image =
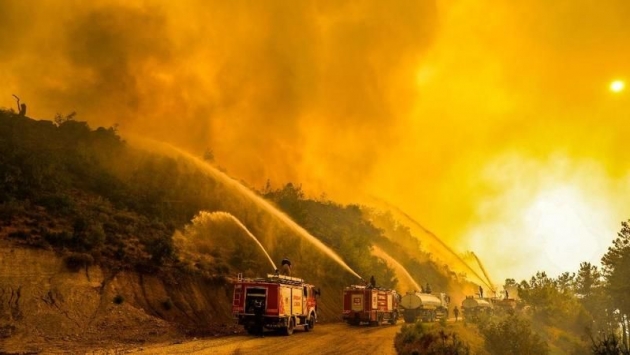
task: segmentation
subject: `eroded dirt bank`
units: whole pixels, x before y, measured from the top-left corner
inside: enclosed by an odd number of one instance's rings
[[[197,336],[227,334],[241,330],[234,326],[230,312],[232,291],[229,283],[222,281],[211,281],[175,272],[142,273],[133,271],[109,271],[95,266],[74,271],[69,270],[63,259],[52,251],[17,247],[5,239],[0,239],[0,353],[31,353],[77,349],[112,349],[120,345],[124,347]]]

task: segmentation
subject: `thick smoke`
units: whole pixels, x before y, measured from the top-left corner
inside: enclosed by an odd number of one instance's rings
[[[11,57],[4,58],[2,79],[11,83],[0,94],[7,97],[5,106],[11,106],[11,93],[18,93],[29,105],[29,112],[32,117],[50,118],[57,112],[78,111],[79,117],[97,125],[119,124],[122,131],[133,131],[171,142],[200,154],[207,148],[212,150],[219,164],[235,175],[260,186],[268,178],[276,184],[297,180],[320,190],[334,190],[364,182],[373,171],[384,151],[397,139],[400,120],[412,107],[416,92],[414,82],[406,82],[405,73],[416,66],[431,42],[435,29],[435,8],[430,1],[389,4],[373,0],[362,4],[313,1],[296,2],[269,1],[258,4],[247,1],[187,1],[183,2],[159,1],[135,2],[129,5],[122,1],[72,2],[39,1],[37,5],[4,1],[1,9],[5,17],[18,20],[9,21],[1,38],[5,44],[15,42],[21,44]],[[333,184],[325,182],[332,177],[339,182]]]
[[[630,26],[630,2],[624,0],[556,2],[536,0],[523,3],[468,0],[452,2],[420,1],[165,1],[0,0],[0,107],[16,107],[11,94],[18,94],[28,106],[28,116],[49,120],[57,113],[74,112],[94,126],[119,124],[122,133],[134,133],[165,141],[199,155],[210,148],[218,164],[233,176],[260,188],[268,178],[276,186],[289,181],[303,184],[309,193],[355,202],[364,194],[380,195],[402,208],[460,251],[472,247],[492,273],[501,263],[491,260],[509,237],[510,223],[527,213],[533,197],[570,183],[586,206],[609,206],[596,212],[626,219],[630,214],[618,201],[630,195],[626,182],[630,150],[626,149],[630,103],[626,92],[615,96],[606,89],[611,79],[630,79]],[[522,247],[522,255],[541,254],[540,244],[514,243]],[[596,191],[584,166],[594,166],[602,188]],[[500,173],[526,181],[527,194],[518,192],[518,181],[504,182]],[[607,245],[617,225],[606,227],[598,242]],[[568,165],[551,164],[558,155]],[[532,164],[546,171],[531,170]]]

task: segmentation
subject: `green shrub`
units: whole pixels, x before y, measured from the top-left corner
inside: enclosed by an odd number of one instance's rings
[[[71,212],[75,210],[75,204],[73,200],[69,196],[65,195],[48,195],[38,198],[35,202],[36,204],[41,206],[52,212],[63,213],[67,213]]]
[[[592,343],[591,349],[593,355],[630,355],[630,351],[627,346],[624,345],[614,333],[610,335],[605,335],[601,337],[596,340],[591,337]]]
[[[23,230],[20,230],[15,232],[9,233],[9,237],[18,239],[27,240],[29,237],[30,235],[31,234]]]
[[[541,339],[537,334],[533,332],[529,321],[515,313],[513,313],[499,319],[493,318],[486,322],[478,323],[480,331],[484,337],[486,349],[492,354],[497,355],[509,355],[532,354],[544,355],[549,353],[549,349],[548,344]]]
[[[44,239],[49,243],[54,246],[61,247],[70,246],[73,242],[73,236],[71,232],[65,231],[58,232],[48,232],[44,234]]]
[[[98,224],[91,224],[88,228],[80,244],[82,244],[88,251],[99,248],[103,245],[106,239],[106,236],[104,231],[102,225]]]
[[[97,220],[89,219],[86,217],[80,216],[75,219],[73,227],[74,231],[72,239],[71,246],[79,250],[87,252],[101,248],[106,240],[106,236],[102,224]]]
[[[0,220],[10,222],[13,216],[20,214],[25,212],[25,207],[23,202],[18,201],[14,200],[11,200],[0,204]]]
[[[399,355],[426,354],[439,354],[462,355],[466,355],[470,354],[470,349],[469,345],[463,342],[458,338],[456,333],[447,333],[442,329],[430,329],[428,325],[418,322],[413,325],[404,325],[399,333],[397,333],[393,343]]]
[[[151,255],[151,260],[154,265],[161,265],[167,260],[171,260],[175,257],[175,253],[172,239],[170,235],[162,235],[150,239],[144,243],[146,251]]]
[[[220,275],[225,275],[230,273],[230,266],[224,263],[217,263],[214,267],[215,272]]]
[[[91,266],[94,264],[94,259],[92,255],[84,253],[71,253],[64,258],[64,261],[67,268],[72,271],[78,271],[83,268]]]

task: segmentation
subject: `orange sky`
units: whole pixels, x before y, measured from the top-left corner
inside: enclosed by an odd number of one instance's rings
[[[120,124],[121,132],[139,133],[175,144],[199,156],[207,147],[215,153],[216,163],[233,176],[260,188],[268,178],[276,186],[290,181],[301,184],[314,197],[323,193],[342,202],[361,202],[366,195],[378,196],[400,207],[460,251],[475,250],[495,280],[526,278],[541,269],[551,274],[576,270],[580,261],[598,261],[615,236],[621,220],[630,219],[628,138],[630,106],[629,92],[613,93],[607,88],[613,79],[630,79],[630,2],[625,0],[496,2],[483,0],[437,1],[177,1],[110,1],[0,0],[0,107],[15,107],[11,94],[17,94],[27,103],[29,116],[49,120],[57,113],[78,112],[78,118],[96,125]]]

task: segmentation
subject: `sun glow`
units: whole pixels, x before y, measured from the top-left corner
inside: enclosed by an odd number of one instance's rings
[[[598,248],[597,239],[592,230],[593,220],[599,213],[592,209],[579,191],[573,187],[561,187],[541,192],[535,197],[524,215],[524,221],[529,234],[541,247],[548,259],[561,270],[576,270],[581,261],[589,260]]]
[[[621,80],[616,80],[610,83],[610,90],[613,92],[618,93],[624,90],[625,86],[625,83]]]
[[[594,265],[598,265],[608,246],[616,234],[619,223],[628,214],[624,208],[627,200],[629,177],[612,178],[604,165],[596,161],[572,158],[564,154],[557,154],[545,160],[517,153],[499,155],[493,163],[486,166],[477,185],[487,191],[477,208],[475,216],[462,240],[468,241],[463,248],[475,251],[495,280],[502,280],[506,278],[527,279],[537,271],[543,271],[554,277],[564,272],[576,272],[581,262],[589,262]]]

